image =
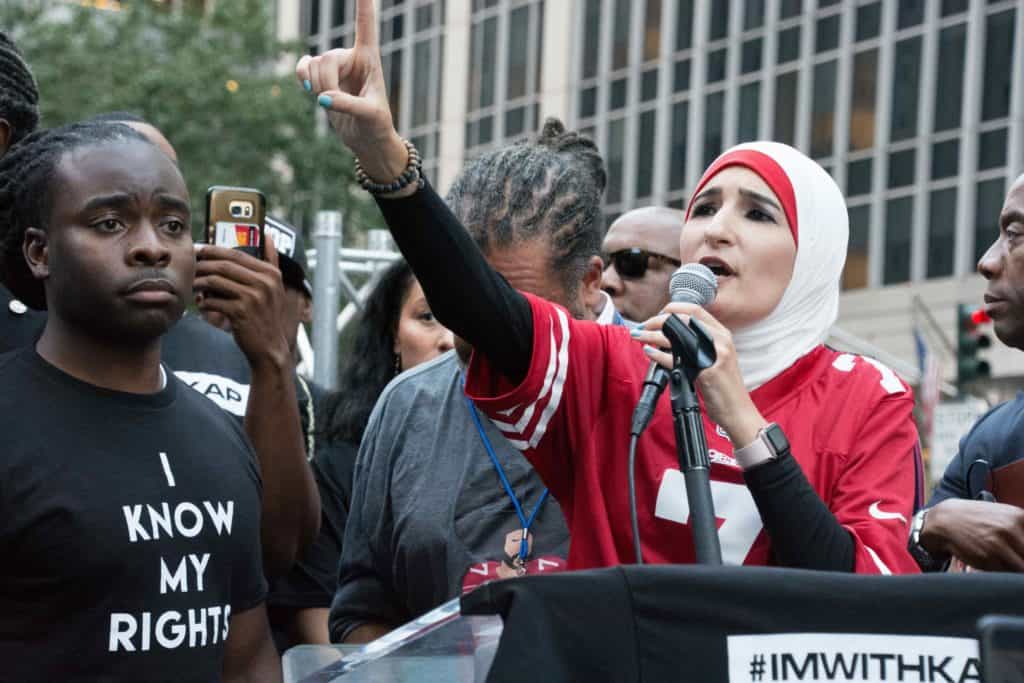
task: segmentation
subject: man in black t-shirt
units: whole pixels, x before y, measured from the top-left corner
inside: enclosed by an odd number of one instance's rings
[[[0,676],[17,681],[94,680],[280,680],[280,668],[267,625],[259,536],[261,483],[247,439],[237,423],[221,411],[209,411],[207,402],[160,366],[160,338],[181,316],[194,274],[188,193],[176,166],[147,141],[123,126],[76,125],[36,134],[0,159],[0,224],[6,229],[3,258],[22,286],[13,293],[24,301],[44,302],[50,314],[37,344],[0,356],[0,386],[18,388],[0,393],[0,580]]]

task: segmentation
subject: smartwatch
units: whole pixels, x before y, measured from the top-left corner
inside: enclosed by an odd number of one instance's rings
[[[787,438],[779,425],[775,423],[771,423],[760,429],[754,442],[734,452],[734,456],[737,462],[744,471],[757,466],[790,455],[790,445]]]

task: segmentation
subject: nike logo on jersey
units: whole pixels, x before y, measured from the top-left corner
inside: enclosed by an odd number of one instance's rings
[[[875,519],[883,521],[896,520],[896,519],[901,520],[904,524],[908,523],[906,518],[902,513],[896,512],[887,512],[880,509],[879,506],[882,500],[880,500],[873,503],[869,508],[869,514]]]

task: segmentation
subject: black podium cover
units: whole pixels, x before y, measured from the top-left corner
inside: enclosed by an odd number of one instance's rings
[[[875,577],[771,568],[665,567],[631,567],[527,577],[488,584],[462,598],[462,614],[501,614],[506,624],[488,681],[666,681],[770,683],[777,681],[903,681],[912,682],[981,681],[975,623],[985,614],[1024,615],[1024,577],[1005,574],[973,574]]]

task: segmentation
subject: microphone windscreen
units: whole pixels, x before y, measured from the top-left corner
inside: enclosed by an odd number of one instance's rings
[[[670,297],[673,302],[692,303],[702,307],[708,306],[715,298],[717,291],[717,278],[709,268],[699,263],[690,263],[682,266],[673,273],[670,280]]]

